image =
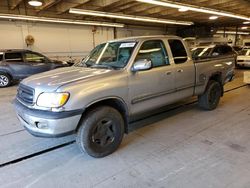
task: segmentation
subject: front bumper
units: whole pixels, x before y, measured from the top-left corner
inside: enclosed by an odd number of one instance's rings
[[[238,66],[243,67],[250,67],[250,61],[241,61],[239,62],[238,60],[237,64]]]
[[[80,120],[83,110],[77,110],[61,112],[55,112],[33,109],[31,109],[27,107],[22,104],[17,100],[15,100],[14,103],[17,115],[21,123],[32,135],[40,137],[59,137],[74,133]]]

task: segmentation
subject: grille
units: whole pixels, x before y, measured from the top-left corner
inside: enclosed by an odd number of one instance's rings
[[[31,105],[33,104],[34,90],[34,89],[24,85],[20,84],[18,89],[17,92],[17,97],[21,102]]]

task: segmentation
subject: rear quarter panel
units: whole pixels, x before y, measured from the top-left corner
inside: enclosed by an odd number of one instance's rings
[[[233,73],[234,71],[234,57],[230,55],[231,56],[226,56],[215,58],[206,59],[197,61],[195,61],[196,73],[196,80],[195,95],[199,95],[203,93],[204,93],[205,90],[208,82],[212,75],[213,76],[215,74],[220,74],[222,79],[222,81],[221,79],[223,86],[225,83],[225,81],[228,75]]]

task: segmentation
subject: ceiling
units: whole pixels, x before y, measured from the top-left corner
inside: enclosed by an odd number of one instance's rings
[[[143,25],[153,25],[157,26],[157,24],[151,23],[135,22],[105,18],[72,14],[69,13],[69,9],[72,8],[86,9],[116,13],[120,13],[132,15],[143,16],[166,19],[171,19],[185,21],[191,21],[198,25],[223,26],[233,26],[242,24],[243,20],[225,17],[220,17],[216,20],[211,20],[207,19],[212,15],[207,14],[189,11],[185,12],[179,12],[178,9],[170,8],[149,4],[142,3],[135,0],[43,0],[44,2],[43,6],[37,8],[33,7],[28,4],[28,0],[0,0],[0,13],[15,14],[38,16],[60,18],[64,18],[88,20],[94,20],[112,22],[116,22],[128,24]],[[249,9],[250,5],[250,0],[191,0],[176,0],[175,2],[190,4],[214,9],[221,10],[244,15],[250,17],[250,13]]]

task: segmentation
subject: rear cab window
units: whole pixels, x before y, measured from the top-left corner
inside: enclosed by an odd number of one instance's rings
[[[136,61],[139,60],[144,59],[151,60],[153,67],[158,67],[166,65],[170,65],[169,64],[168,58],[165,46],[162,40],[148,40],[150,41],[145,41],[141,46],[139,51],[136,57]]]
[[[180,64],[184,63],[188,60],[188,56],[185,48],[184,45],[181,40],[175,39],[172,39],[168,40],[169,45],[171,50],[175,65],[176,64]]]
[[[22,53],[18,52],[6,52],[5,55],[5,60],[8,62],[23,62],[23,60]]]

